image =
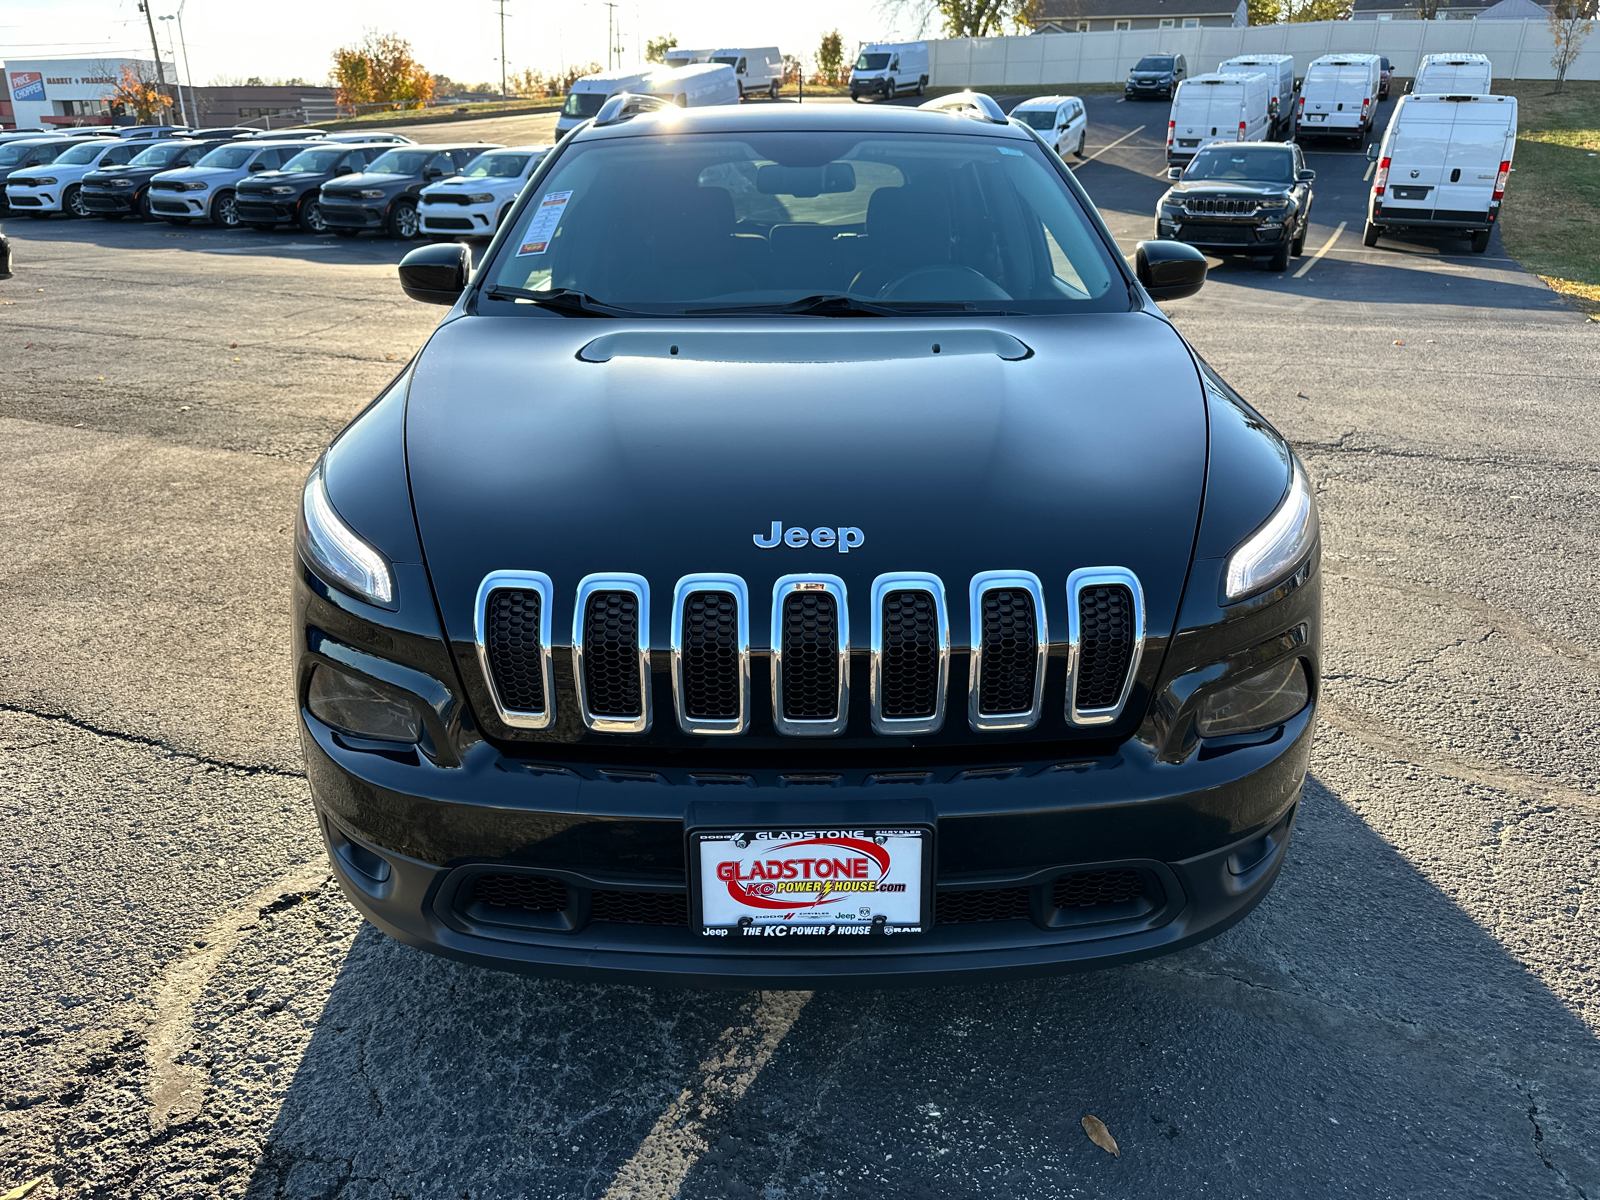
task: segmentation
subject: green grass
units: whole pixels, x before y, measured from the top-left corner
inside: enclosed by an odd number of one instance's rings
[[[1512,174],[1502,208],[1501,237],[1511,256],[1584,311],[1600,316],[1600,81],[1567,81],[1559,95],[1550,81],[1495,81],[1495,92],[1517,96],[1519,129]]]

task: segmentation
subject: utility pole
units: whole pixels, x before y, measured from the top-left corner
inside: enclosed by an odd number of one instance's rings
[[[140,11],[146,15],[152,46],[158,80],[158,86],[162,92],[166,93],[165,75],[155,31],[154,20],[148,4],[145,0],[141,0],[138,6]]]
[[[502,104],[505,105],[507,92],[507,79],[505,49],[505,5],[508,0],[494,0],[499,9],[500,41],[501,87]]]
[[[178,27],[180,45],[182,49],[184,64],[184,75],[188,78],[189,96],[189,108],[193,119],[197,124],[200,119],[196,95],[194,89],[192,72],[187,56],[186,39],[183,32],[182,15],[187,0],[181,0],[175,19]]]
[[[618,4],[612,0],[605,0],[604,5],[608,11],[608,23],[607,46],[608,53],[607,66],[608,70],[613,67],[613,55],[615,47],[614,26],[614,11]]]

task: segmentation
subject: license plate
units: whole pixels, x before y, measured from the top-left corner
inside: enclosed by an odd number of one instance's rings
[[[703,936],[747,939],[883,937],[924,932],[931,918],[932,831],[926,827],[864,828],[691,831],[690,837],[697,926]]]
[[[1305,118],[1309,121],[1318,122],[1325,120],[1325,114],[1310,114]]]

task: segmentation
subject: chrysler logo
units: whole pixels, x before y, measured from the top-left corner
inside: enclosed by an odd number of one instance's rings
[[[864,532],[857,527],[820,527],[809,530],[803,527],[792,527],[785,529],[780,521],[772,521],[769,533],[765,535],[758,533],[753,536],[754,545],[763,548],[775,548],[781,544],[797,548],[813,545],[819,548],[837,547],[838,552],[845,553],[864,544]]]

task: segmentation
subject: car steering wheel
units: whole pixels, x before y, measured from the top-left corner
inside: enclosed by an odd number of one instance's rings
[[[880,289],[877,298],[935,302],[958,302],[978,300],[1010,300],[1011,296],[981,273],[968,267],[954,264],[927,264],[904,272],[887,283]]]

